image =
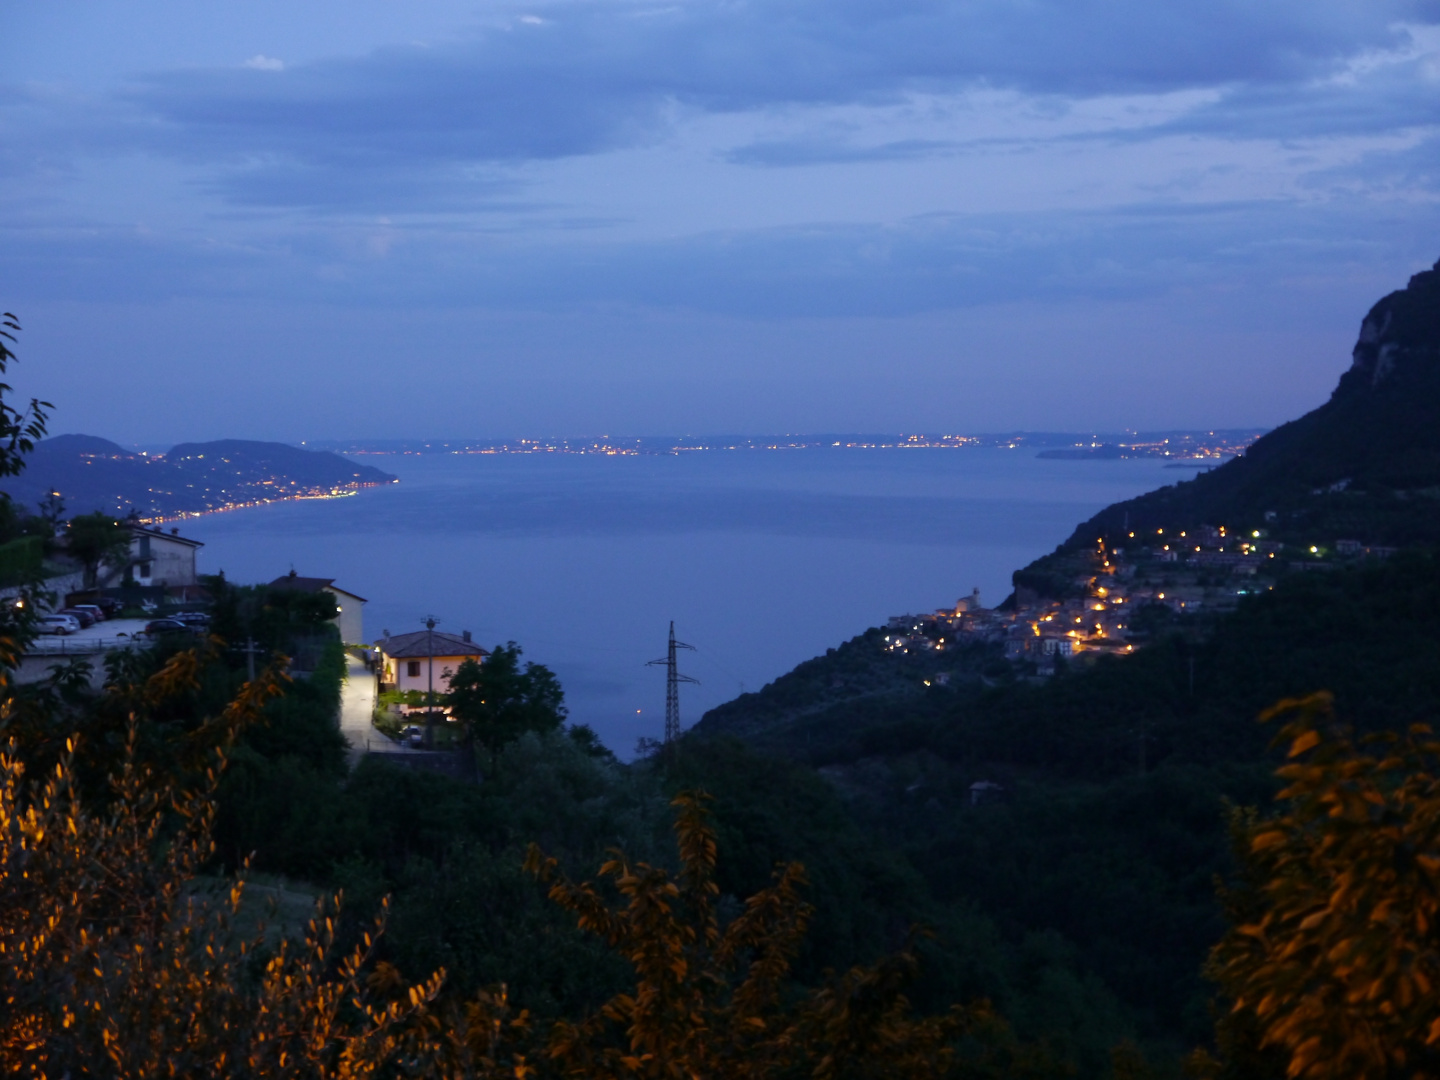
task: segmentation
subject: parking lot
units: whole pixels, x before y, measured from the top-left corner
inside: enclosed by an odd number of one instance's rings
[[[143,632],[149,619],[116,619],[100,622],[68,635],[41,634],[29,647],[28,654],[62,655],[89,654],[137,644],[145,645],[148,641]]]

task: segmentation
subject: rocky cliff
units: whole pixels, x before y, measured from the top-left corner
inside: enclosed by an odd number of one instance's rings
[[[1093,544],[1098,535],[1122,536],[1130,530],[1225,525],[1233,528],[1267,527],[1300,538],[1334,539],[1335,535],[1352,536],[1367,543],[1440,543],[1440,265],[1412,276],[1407,287],[1380,299],[1363,319],[1350,367],[1324,405],[1260,438],[1244,455],[1211,472],[1110,507],[1078,527],[1065,547]]]

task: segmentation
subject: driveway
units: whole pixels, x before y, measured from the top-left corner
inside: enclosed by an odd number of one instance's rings
[[[392,760],[397,756],[408,758],[417,763],[437,760],[449,763],[455,758],[451,753],[412,748],[392,739],[374,727],[372,721],[376,696],[376,684],[374,676],[361,661],[347,653],[347,676],[342,688],[340,711],[340,729],[349,744],[348,763],[352,770],[364,755],[371,752],[385,755]]]
[[[349,744],[349,764],[353,768],[374,742],[377,749],[391,749],[394,744],[384,735],[373,727],[372,721],[376,695],[375,676],[368,670],[363,662],[347,653],[347,676],[342,688],[340,711],[340,729]]]

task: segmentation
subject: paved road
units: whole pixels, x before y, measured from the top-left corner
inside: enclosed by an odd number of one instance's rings
[[[340,728],[350,746],[349,757],[352,768],[374,742],[376,749],[391,749],[394,745],[387,737],[373,727],[372,722],[376,692],[375,678],[362,661],[347,653],[347,678],[343,685],[340,710]]]
[[[415,749],[395,741],[373,727],[372,720],[375,704],[376,686],[373,674],[367,670],[363,662],[347,654],[347,677],[342,689],[340,712],[340,728],[349,745],[348,762],[352,770],[366,753],[382,753],[390,757],[401,756],[412,758],[421,763],[428,761],[440,761],[446,763],[440,770],[450,772],[454,755],[450,753]]]

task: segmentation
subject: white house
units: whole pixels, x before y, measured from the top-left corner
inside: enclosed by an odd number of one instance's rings
[[[481,661],[489,652],[472,642],[469,630],[458,636],[430,629],[386,637],[377,642],[377,669],[382,689],[389,690],[426,692],[432,689],[438,693],[448,692],[450,677],[466,659]]]
[[[178,528],[173,527],[167,532],[162,528],[129,522],[128,527],[131,533],[130,562],[134,579],[139,585],[178,588],[199,585],[197,570],[197,550],[203,543],[179,535]]]
[[[366,599],[336,586],[333,579],[301,577],[292,569],[288,575],[276,579],[269,584],[269,589],[292,589],[308,593],[327,592],[333,597],[339,613],[335,620],[342,642],[346,644],[357,644],[363,642],[363,604],[368,603]]]

